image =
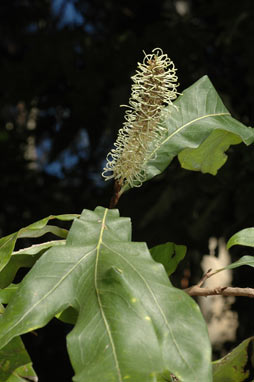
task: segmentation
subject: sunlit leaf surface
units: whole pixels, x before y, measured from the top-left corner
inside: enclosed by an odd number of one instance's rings
[[[93,382],[98,381],[113,382],[154,382],[159,374],[170,371],[183,382],[213,381],[210,361],[211,351],[206,326],[198,307],[194,301],[184,292],[171,286],[163,266],[153,260],[145,243],[131,242],[131,226],[129,218],[120,218],[117,210],[109,210],[99,207],[94,212],[85,209],[80,218],[74,221],[66,241],[66,245],[52,248],[45,252],[35,264],[29,273],[20,284],[5,312],[0,318],[0,346],[4,346],[17,336],[43,326],[57,314],[63,312],[68,308],[77,311],[77,320],[73,329],[67,337],[67,347],[75,373],[74,382]]]
[[[146,180],[148,180],[164,171],[176,155],[178,157],[182,167],[194,171],[200,171],[207,173],[216,174],[218,169],[224,164],[227,158],[224,152],[232,145],[243,142],[247,145],[251,144],[254,140],[254,128],[247,127],[232,117],[219,96],[208,77],[204,76],[183,92],[174,103],[175,107],[169,106],[165,108],[165,112],[169,111],[164,123],[167,128],[167,134],[161,142],[160,145],[155,147],[147,161],[145,172],[146,172]],[[128,190],[128,185],[124,187]]]

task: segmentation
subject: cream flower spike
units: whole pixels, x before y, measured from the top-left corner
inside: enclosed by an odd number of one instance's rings
[[[166,105],[172,105],[172,100],[177,99],[177,82],[176,69],[173,62],[170,59],[160,48],[155,48],[150,55],[144,52],[145,56],[142,63],[138,63],[138,67],[135,75],[131,77],[133,81],[128,109],[125,113],[125,121],[122,128],[119,130],[117,139],[114,144],[115,148],[111,150],[107,156],[107,164],[103,171],[102,176],[107,180],[114,178],[116,182],[118,191],[127,184],[131,187],[140,187],[146,178],[145,164],[155,147],[160,144],[167,131],[162,123],[166,115],[162,111]]]

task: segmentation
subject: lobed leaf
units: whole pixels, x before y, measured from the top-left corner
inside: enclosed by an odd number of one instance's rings
[[[147,160],[145,171],[147,180],[163,172],[171,162],[173,158],[177,156],[183,168],[212,174],[216,174],[217,170],[224,164],[227,158],[224,153],[231,144],[237,144],[243,141],[247,146],[254,142],[254,128],[247,127],[232,117],[224,105],[221,99],[207,76],[204,76],[196,82],[182,93],[174,103],[175,107],[169,106],[164,109],[165,115],[168,115],[163,123],[167,130],[167,136],[156,146]],[[127,190],[130,186],[125,186],[122,191]]]
[[[253,360],[254,344],[254,336],[245,340],[228,354],[220,360],[213,362],[213,382],[240,382],[249,381],[253,380],[254,358]]]
[[[145,243],[131,243],[131,228],[130,219],[120,218],[117,210],[109,210],[99,207],[94,212],[85,209],[80,218],[75,220],[68,235],[65,246],[51,248],[43,254],[20,284],[4,313],[0,318],[0,346],[3,346],[17,336],[43,326],[57,314],[68,310],[78,312],[74,327],[67,337],[67,347],[75,373],[74,382],[91,382],[102,380],[106,382],[138,382],[143,381],[152,382],[168,370],[183,382],[197,382],[201,380],[208,382],[212,380],[210,359],[211,351],[206,325],[196,303],[184,292],[172,286],[162,265],[153,260]]]
[[[200,171],[204,173],[209,173],[216,176],[218,170],[224,165],[227,159],[225,152],[231,145],[235,145],[241,143],[242,141],[240,137],[227,131],[219,130],[214,130],[200,145],[197,149],[187,148],[179,153],[178,158],[183,168],[194,171]]]

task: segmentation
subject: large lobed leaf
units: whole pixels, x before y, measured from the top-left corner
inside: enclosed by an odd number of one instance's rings
[[[224,164],[227,158],[224,152],[232,145],[243,142],[247,145],[251,144],[254,140],[254,129],[244,125],[232,117],[220,98],[208,77],[204,76],[183,92],[174,103],[175,107],[169,106],[165,109],[165,115],[169,111],[168,115],[165,119],[164,125],[167,129],[167,134],[160,144],[154,148],[147,162],[145,171],[147,180],[163,172],[175,156],[177,156],[183,168],[195,171],[201,171],[205,173],[216,174],[218,169]],[[126,185],[124,189],[129,188]]]
[[[184,91],[174,103],[175,108],[173,108],[165,122],[168,132],[167,136],[162,142],[158,149],[151,155],[156,157],[148,162],[148,178],[157,174],[166,168],[174,157],[178,155],[181,164],[184,168],[197,171],[209,172],[213,174],[225,163],[224,151],[231,144],[236,144],[242,142],[248,145],[254,141],[254,129],[247,127],[232,117],[224,105],[218,94],[207,76],[204,76]],[[203,169],[204,161],[207,162]],[[208,140],[209,144],[205,144]]]
[[[80,218],[74,221],[66,241],[66,245],[52,248],[43,254],[20,284],[5,312],[0,319],[0,346],[4,346],[16,336],[43,326],[58,313],[63,312],[68,308],[77,312],[77,320],[73,329],[67,337],[67,347],[75,373],[74,382],[92,382],[96,381],[113,382],[125,382],[156,381],[160,374],[170,370],[181,382],[212,381],[210,360],[211,352],[206,326],[198,307],[194,301],[184,292],[171,286],[163,266],[152,259],[145,243],[131,242],[131,228],[130,219],[120,218],[117,210],[109,210],[99,207],[94,212],[85,209]]]
[[[189,170],[196,171],[200,171],[204,173],[209,173],[213,175],[216,175],[219,168],[223,166],[227,159],[225,152],[231,145],[235,145],[241,143],[242,139],[237,135],[227,131],[223,130],[216,129],[201,143],[199,147],[195,149],[187,148],[180,152],[178,156],[180,162],[182,167]]]

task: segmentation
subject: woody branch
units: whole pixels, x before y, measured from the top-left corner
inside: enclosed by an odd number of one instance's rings
[[[203,276],[199,282],[195,285],[185,289],[184,290],[188,295],[193,296],[203,296],[205,297],[214,295],[231,296],[243,296],[247,297],[254,298],[254,288],[227,287],[219,286],[214,288],[202,287],[202,286],[206,280],[217,273],[216,271],[212,273],[212,269],[209,269]]]

